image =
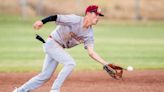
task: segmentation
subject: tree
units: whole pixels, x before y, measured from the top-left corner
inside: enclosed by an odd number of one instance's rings
[[[26,21],[27,15],[27,10],[26,12],[27,4],[27,0],[20,0],[21,11],[21,15],[24,21],[25,19]]]
[[[140,20],[141,19],[140,10],[141,12],[140,7],[140,2],[142,1],[138,0],[135,0],[135,12],[136,12],[135,16],[136,14],[135,18],[136,20]]]
[[[37,0],[37,14],[39,15],[43,15],[43,0]]]

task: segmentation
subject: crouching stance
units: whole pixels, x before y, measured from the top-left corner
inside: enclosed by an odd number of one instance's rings
[[[13,92],[29,92],[39,87],[44,83],[50,79],[58,64],[63,64],[63,68],[62,69],[59,73],[51,88],[50,92],[60,92],[60,89],[63,83],[71,73],[74,68],[76,65],[74,59],[64,50],[67,48],[71,48],[82,43],[87,51],[90,57],[104,66],[108,64],[105,60],[104,60],[93,50],[94,46],[94,36],[93,32],[92,25],[96,25],[99,19],[99,16],[103,16],[96,5],[91,5],[86,8],[85,15],[84,17],[71,14],[72,15],[53,15],[37,21],[33,24],[35,29],[39,29],[45,24],[49,22],[55,22],[57,26],[55,30],[50,34],[48,38],[43,45],[44,45],[45,57],[44,63],[43,66],[41,73],[37,75],[24,84],[20,87],[15,89]]]

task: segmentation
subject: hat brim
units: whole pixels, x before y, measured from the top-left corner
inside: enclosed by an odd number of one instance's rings
[[[96,13],[96,14],[102,17],[104,17],[104,14],[97,12]]]
[[[104,17],[104,15],[100,13],[99,16]]]

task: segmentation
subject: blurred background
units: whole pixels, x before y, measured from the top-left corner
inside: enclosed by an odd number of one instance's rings
[[[13,72],[36,71],[40,71],[44,58],[44,53],[42,50],[42,44],[35,39],[35,34],[37,33],[41,35],[46,39],[47,37],[54,29],[56,25],[53,23],[46,24],[40,31],[34,31],[33,26],[32,26],[35,21],[49,15],[58,14],[75,14],[79,15],[84,16],[85,9],[88,5],[95,4],[100,6],[105,16],[101,20],[97,26],[94,26],[95,34],[95,50],[106,60],[112,63],[115,63],[126,67],[130,65],[137,69],[164,69],[164,5],[164,0],[107,0],[0,0],[0,63],[0,72]],[[97,63],[93,62],[88,56],[82,45],[81,45],[67,51],[76,59],[77,65],[76,70],[102,70],[102,66]]]
[[[114,19],[133,19],[138,18],[136,19],[151,20],[159,20],[164,19],[164,12],[162,12],[164,9],[164,5],[163,7],[164,1],[162,0],[124,0],[126,1],[118,0],[84,0],[68,0],[70,1],[62,0],[11,0],[4,0],[6,1],[0,0],[0,14],[18,15],[22,15],[24,17],[35,17],[39,15],[43,16],[47,15],[63,13],[66,14],[72,13],[80,15],[84,15],[84,11],[87,6],[91,4],[95,4],[99,5],[106,16],[105,17],[105,18]]]

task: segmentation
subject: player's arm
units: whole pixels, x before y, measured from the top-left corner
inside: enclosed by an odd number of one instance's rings
[[[119,66],[112,64],[107,63],[107,62],[100,57],[93,49],[92,47],[87,47],[87,49],[89,56],[95,60],[103,65],[103,68],[112,78],[117,79],[122,79],[123,72],[123,68]]]
[[[93,48],[88,46],[87,49],[88,54],[91,58],[100,63],[103,65],[107,65],[109,63],[107,62],[100,57],[94,50]]]
[[[34,29],[38,29],[37,30],[41,28],[43,25],[43,24],[47,24],[45,23],[55,21],[57,20],[57,15],[53,15],[48,17],[47,17],[41,20],[36,21],[33,26],[34,26]]]

